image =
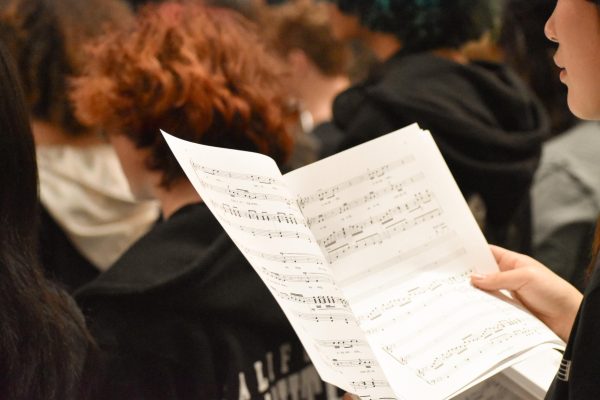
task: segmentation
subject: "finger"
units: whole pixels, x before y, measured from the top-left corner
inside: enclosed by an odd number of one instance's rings
[[[519,260],[522,255],[520,254],[495,245],[490,245],[490,248],[500,270],[503,271],[508,271],[516,268]]]
[[[529,271],[526,269],[514,269],[503,272],[487,275],[472,274],[471,281],[474,286],[487,291],[493,291],[506,289],[512,291],[517,291],[523,287],[531,278]]]

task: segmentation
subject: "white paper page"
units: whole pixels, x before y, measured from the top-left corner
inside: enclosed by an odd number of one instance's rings
[[[562,359],[562,354],[554,349],[543,349],[532,356],[504,371],[503,374],[516,384],[533,395],[535,399],[543,400],[558,370]]]
[[[495,367],[505,358],[522,352],[540,343],[549,341],[560,343],[560,339],[539,321],[517,307],[471,287],[469,277],[474,269],[484,273],[498,270],[488,246],[430,135],[414,125],[285,175],[289,188],[297,193],[304,216],[329,261],[336,280],[348,299],[396,394],[412,399],[445,399]]]
[[[503,374],[498,374],[483,382],[463,393],[452,399],[454,400],[538,400],[538,399],[522,389]]]
[[[541,346],[527,353],[523,360],[473,387],[465,392],[452,399],[454,400],[543,400],[558,370],[562,357],[561,353],[550,347]]]
[[[265,283],[282,308],[323,380],[369,399],[391,399],[395,398],[367,343],[366,339],[341,292],[334,282],[330,268],[297,206],[296,199],[291,197],[273,160],[260,154],[210,147],[187,142],[166,134],[167,142],[192,183],[204,201]]]

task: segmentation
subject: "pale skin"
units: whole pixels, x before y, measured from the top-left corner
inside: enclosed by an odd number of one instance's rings
[[[292,49],[287,56],[287,63],[290,70],[290,74],[287,81],[290,91],[297,99],[301,100],[303,105],[311,114],[315,125],[325,121],[331,120],[332,115],[331,105],[336,95],[348,87],[350,83],[348,77],[343,75],[335,76],[328,76],[321,72],[317,66],[308,56],[305,52],[299,49]]]
[[[562,340],[567,341],[577,312],[582,299],[582,294],[574,287],[540,263],[530,257],[495,246],[490,246],[501,272],[485,276],[476,274],[472,276],[472,281],[475,286],[485,290],[495,291],[501,289],[510,290],[517,299],[557,334]]]
[[[583,119],[600,119],[600,80],[598,76],[600,69],[600,8],[595,2],[587,0],[558,0],[554,12],[546,24],[545,32],[547,37],[559,45],[555,58],[557,65],[562,69],[561,80],[568,88],[568,104],[573,113]],[[577,289],[532,258],[497,247],[491,247],[501,272],[488,275],[473,275],[472,280],[473,285],[479,288],[492,291],[504,289],[509,290],[535,315],[545,323],[564,340],[568,339],[583,296]]]

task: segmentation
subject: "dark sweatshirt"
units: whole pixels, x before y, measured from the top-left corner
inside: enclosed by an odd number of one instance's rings
[[[600,259],[596,264],[594,273],[585,291],[583,301],[572,329],[559,371],[546,397],[547,400],[569,400],[600,399],[600,310]]]
[[[424,129],[430,130],[465,198],[477,194],[481,197],[487,209],[485,233],[489,241],[526,251],[529,237],[528,194],[533,175],[538,164],[542,142],[548,131],[549,125],[544,111],[516,75],[502,65],[490,63],[474,63],[462,65],[429,53],[407,54],[400,52],[378,68],[366,81],[343,92],[335,100],[333,108],[333,122],[317,127],[316,134],[324,143],[324,156],[349,148],[416,122]],[[511,223],[518,216],[524,219],[518,222],[519,244],[510,245],[516,241],[508,238]]]
[[[223,230],[204,204],[185,206],[167,220],[160,223],[123,255],[113,267],[94,281],[77,291],[76,298],[101,349],[97,399],[125,400],[146,399],[263,399],[268,392],[275,398],[325,399],[325,389],[314,368],[307,360],[302,347],[283,313],[266,287]]]

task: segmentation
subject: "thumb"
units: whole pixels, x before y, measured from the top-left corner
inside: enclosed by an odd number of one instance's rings
[[[516,269],[487,275],[475,274],[471,275],[471,283],[476,287],[488,291],[504,290],[517,291],[527,283],[528,279],[528,272],[524,269]]]

